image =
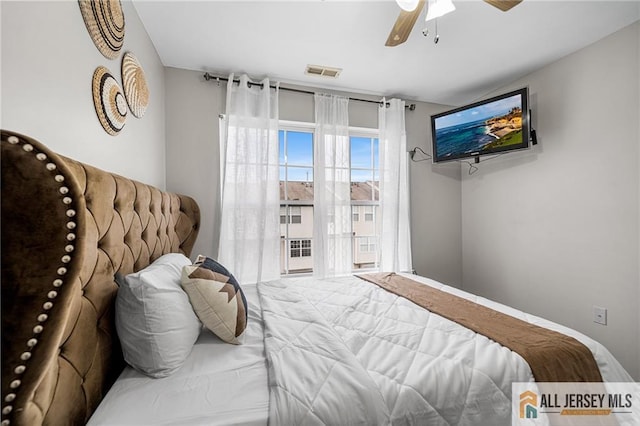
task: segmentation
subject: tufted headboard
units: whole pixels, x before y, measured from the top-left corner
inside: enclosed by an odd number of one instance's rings
[[[190,255],[199,228],[199,209],[193,198],[161,191],[155,188],[81,163],[58,155],[31,138],[2,130],[2,198],[1,202],[2,312],[2,425],[72,425],[85,423],[124,366],[114,321],[115,273],[127,274],[144,268],[161,255],[171,252],[181,252]]]

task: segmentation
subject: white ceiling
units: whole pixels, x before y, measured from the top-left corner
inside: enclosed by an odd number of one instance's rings
[[[434,23],[424,24],[424,11],[407,42],[396,47],[384,47],[385,41],[400,10],[393,0],[346,1],[342,0],[254,1],[162,1],[135,0],[134,5],[165,66],[212,72],[224,76],[231,72],[248,74],[254,78],[266,77],[287,83],[446,104],[459,105],[476,100],[491,91],[598,40],[640,19],[640,1],[571,1],[527,0],[505,13],[479,0],[454,0],[457,10],[438,20],[440,43],[433,43]],[[343,68],[337,80],[304,74],[306,64]],[[428,38],[421,34],[427,25],[430,31]]]

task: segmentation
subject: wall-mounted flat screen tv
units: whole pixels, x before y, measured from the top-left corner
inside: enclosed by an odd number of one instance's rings
[[[431,116],[432,129],[433,157],[433,162],[441,162],[459,159],[478,157],[483,155],[501,153],[508,151],[529,148],[529,123],[528,92],[527,88],[523,88],[478,102]]]

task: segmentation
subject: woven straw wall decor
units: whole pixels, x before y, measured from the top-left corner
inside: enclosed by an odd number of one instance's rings
[[[123,45],[125,33],[125,21],[120,0],[78,0],[83,19],[90,36],[99,51],[108,59],[115,59],[118,55]]]
[[[149,101],[149,92],[144,72],[137,59],[131,52],[126,52],[123,57],[121,67],[123,91],[130,110],[135,117],[140,118],[144,115]]]
[[[94,72],[92,84],[93,101],[98,118],[105,131],[111,135],[117,135],[121,131],[125,124],[127,113],[127,107],[125,98],[121,89],[114,77],[110,74],[107,68],[100,66]]]

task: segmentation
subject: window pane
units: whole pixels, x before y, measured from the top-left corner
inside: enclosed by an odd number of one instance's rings
[[[376,205],[359,205],[360,214],[364,216],[363,220],[353,223],[354,241],[352,255],[353,255],[354,269],[372,268],[376,267],[378,259],[378,253],[377,218],[377,212],[379,207]]]
[[[376,266],[378,257],[377,246],[377,221],[376,212],[377,206],[370,204],[379,200],[379,142],[377,138],[365,137],[351,137],[351,152],[352,156],[351,167],[351,199],[354,204],[362,201],[365,205],[352,205],[353,255],[354,269],[371,268]]]
[[[372,201],[372,189],[371,181],[352,181],[350,190],[351,194],[351,201]]]
[[[313,133],[306,132],[287,131],[287,165],[306,166],[313,167]]]
[[[374,138],[376,139],[373,139],[373,152],[374,160],[373,158],[374,163],[373,166],[374,168],[379,170],[379,142],[378,138]]]
[[[351,168],[372,168],[372,146],[370,138],[358,137],[350,137],[351,145]]]
[[[279,164],[284,164],[285,162],[285,133],[282,129],[279,132]]]
[[[379,188],[380,180],[379,182],[379,177],[376,173],[376,175],[374,178],[373,184],[372,187],[373,194],[372,195],[374,201],[379,201]]]
[[[286,206],[287,215],[289,222],[285,225],[281,225],[281,274],[304,273],[313,272],[313,258],[311,249],[313,232],[313,207],[310,203],[309,205],[300,205]]]
[[[373,178],[374,174],[372,169],[366,170],[352,169],[351,172],[351,182],[364,182],[373,180]]]
[[[313,268],[311,248],[311,240],[313,233],[313,130],[311,126],[309,131],[299,131],[283,130],[279,131],[280,141],[280,194],[281,204],[285,209],[284,222],[281,226],[281,270],[283,274],[307,272],[311,272]],[[288,201],[295,202],[295,205],[288,205]],[[300,206],[301,201],[307,203]]]
[[[302,182],[313,183],[313,168],[308,167],[288,166],[287,171],[288,181],[291,182],[295,181],[296,182]]]
[[[280,184],[283,189],[286,184],[286,198],[284,198],[284,191],[281,189],[281,199],[285,200],[303,200],[312,202],[314,197],[313,178],[313,168],[288,167],[288,180],[285,185],[281,180]]]
[[[373,201],[374,191],[374,183],[370,181],[364,182],[351,182],[351,201]]]

